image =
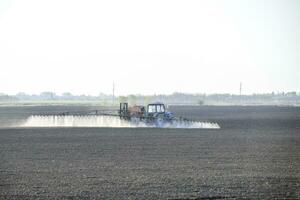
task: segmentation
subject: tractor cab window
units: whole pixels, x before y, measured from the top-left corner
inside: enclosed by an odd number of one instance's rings
[[[164,105],[161,105],[161,112],[165,112],[165,108]]]
[[[165,110],[164,111],[164,106],[162,105],[157,105],[157,112],[160,113],[164,112]]]
[[[156,106],[154,105],[149,105],[148,108],[148,112],[151,113],[155,113],[156,111]]]
[[[152,105],[148,105],[148,113],[163,113],[165,112],[165,108],[163,104],[154,104]]]
[[[157,105],[157,112],[160,113],[161,111],[161,106],[159,105]]]

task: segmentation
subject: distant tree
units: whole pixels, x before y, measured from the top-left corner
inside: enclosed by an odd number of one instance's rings
[[[40,93],[40,98],[44,100],[53,100],[56,96],[56,94],[52,92],[44,92]]]
[[[145,96],[144,99],[144,104],[147,105],[151,103],[152,103],[153,99],[153,97],[151,96]]]
[[[294,91],[290,92],[288,92],[287,91],[286,96],[294,97],[297,96],[297,93]]]
[[[17,101],[18,99],[18,98],[14,96],[4,95],[0,95],[0,101],[5,101],[3,102],[7,101],[5,102],[10,101]]]
[[[136,95],[129,95],[128,98],[128,103],[132,105],[135,105],[137,103],[137,99]]]
[[[197,102],[199,106],[204,105],[204,101],[202,100],[198,100],[198,102]]]
[[[19,100],[27,100],[31,98],[31,96],[23,92],[20,92],[15,95]]]
[[[69,100],[74,98],[74,96],[69,92],[64,92],[62,95],[63,100],[64,99],[68,99]]]
[[[119,96],[118,99],[119,102],[127,102],[128,100],[129,99],[125,96]]]

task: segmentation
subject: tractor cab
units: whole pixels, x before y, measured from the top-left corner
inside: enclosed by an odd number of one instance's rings
[[[172,113],[168,111],[166,111],[166,108],[164,104],[162,103],[151,103],[153,104],[148,104],[147,108],[147,112],[146,115],[150,120],[154,120],[158,123],[162,121],[167,121],[169,122],[173,120],[174,118]]]
[[[126,119],[128,120],[132,118],[136,118],[153,121],[158,119],[166,121],[170,121],[174,118],[172,113],[167,111],[165,105],[162,103],[152,103],[147,105],[146,110],[144,106],[137,106],[137,105],[130,107],[128,107],[128,103],[124,102],[125,103],[120,102],[120,108],[118,113],[119,115],[122,119]]]

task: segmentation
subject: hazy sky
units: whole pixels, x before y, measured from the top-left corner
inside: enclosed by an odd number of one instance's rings
[[[300,91],[300,0],[232,0],[162,1],[140,1],[110,1],[38,0],[14,1],[0,0],[0,92],[12,94],[19,92],[36,93],[44,91],[53,91],[59,94],[67,91],[77,94],[88,94],[111,93],[113,80],[115,82],[117,95],[132,93],[154,94],[178,92],[201,93],[239,93],[239,83],[243,81],[243,92],[249,94],[255,92]]]

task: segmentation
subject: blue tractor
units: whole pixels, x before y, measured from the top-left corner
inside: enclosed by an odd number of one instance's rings
[[[148,124],[152,124],[156,126],[161,126],[165,123],[171,123],[174,119],[174,117],[172,113],[168,111],[166,111],[166,106],[162,103],[154,103],[148,104],[146,108],[143,106],[138,106],[128,107],[128,103],[120,103],[120,105],[119,114],[120,118],[127,120],[135,121],[139,122],[140,121]]]

